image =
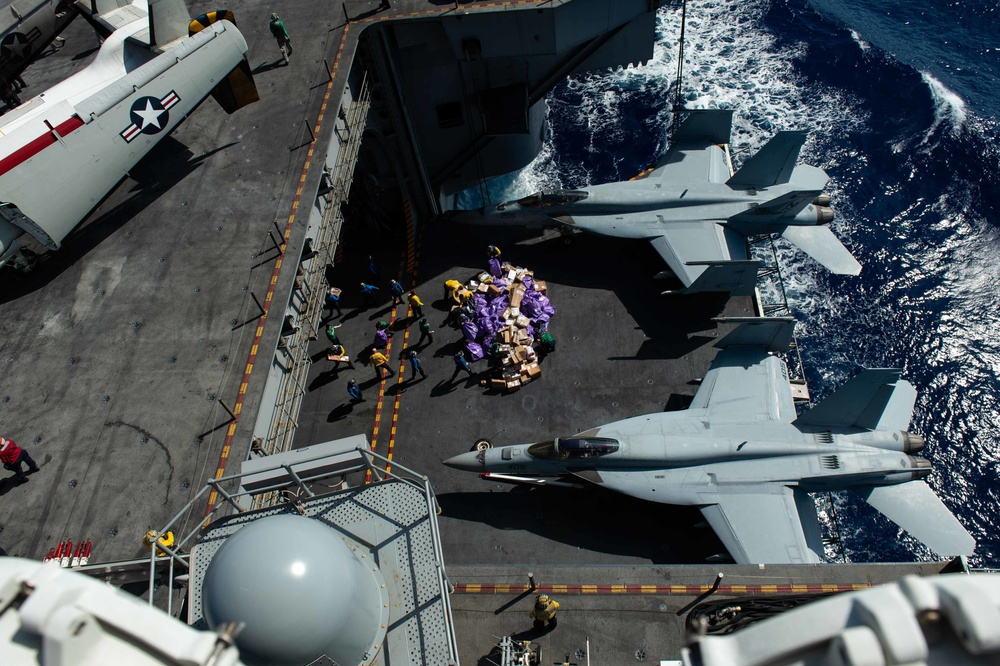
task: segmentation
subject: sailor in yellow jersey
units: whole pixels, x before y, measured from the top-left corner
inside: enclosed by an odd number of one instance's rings
[[[537,597],[533,608],[529,615],[533,620],[534,629],[541,630],[547,622],[550,629],[554,629],[557,625],[556,613],[560,605],[546,594],[542,594]]]

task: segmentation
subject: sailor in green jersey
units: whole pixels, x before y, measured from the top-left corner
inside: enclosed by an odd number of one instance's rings
[[[272,13],[269,27],[272,34],[278,42],[279,48],[283,46],[287,47],[287,53],[291,56],[293,50],[290,42],[290,38],[286,28],[277,13]]]

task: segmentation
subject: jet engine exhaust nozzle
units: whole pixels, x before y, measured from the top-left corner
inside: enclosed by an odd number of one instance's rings
[[[912,473],[912,479],[917,480],[925,478],[931,473],[931,462],[925,459],[913,456],[908,456],[911,465]]]
[[[817,215],[817,225],[826,225],[833,221],[834,217],[834,213],[831,208],[817,205],[816,209]]]
[[[904,431],[902,432],[903,444],[903,451],[907,453],[914,453],[923,450],[925,445],[925,441],[923,437],[917,434]]]
[[[827,194],[821,194],[815,198],[812,202],[813,205],[820,207],[829,207],[831,202],[831,197]]]

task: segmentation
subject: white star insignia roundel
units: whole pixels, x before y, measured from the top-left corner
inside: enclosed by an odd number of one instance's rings
[[[165,128],[169,121],[169,109],[181,100],[174,90],[161,98],[149,96],[140,97],[133,102],[130,109],[130,116],[131,124],[119,134],[128,144],[141,134],[156,134]]]

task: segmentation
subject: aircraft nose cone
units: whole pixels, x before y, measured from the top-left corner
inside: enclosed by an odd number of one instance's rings
[[[481,452],[473,451],[457,455],[443,461],[444,465],[457,469],[465,471],[477,471],[483,468],[482,460],[480,458]]]

